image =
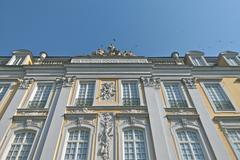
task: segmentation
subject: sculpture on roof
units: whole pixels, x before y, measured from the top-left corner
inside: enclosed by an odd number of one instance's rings
[[[104,56],[127,56],[125,57],[130,56],[134,56],[133,52],[131,51],[124,51],[122,52],[116,48],[113,44],[110,44],[107,48],[108,51],[106,51],[102,48],[97,49],[97,51],[95,51],[90,55],[93,56],[101,56],[99,57]]]

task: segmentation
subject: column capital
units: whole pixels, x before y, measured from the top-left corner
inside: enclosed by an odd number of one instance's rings
[[[23,79],[19,79],[18,81],[20,82],[20,86],[18,87],[21,89],[28,89],[29,86],[34,82],[34,78],[25,78]]]
[[[64,76],[65,77],[57,78],[56,80],[57,86],[58,86],[61,87],[59,86],[67,87],[71,87],[73,83],[76,78],[75,76],[70,77]]]
[[[187,88],[190,89],[196,89],[196,82],[195,84],[196,80],[195,78],[182,78],[182,81]]]
[[[159,89],[160,87],[161,82],[160,78],[150,77],[141,77],[141,81],[142,81],[144,86],[147,87],[155,87],[153,88]]]

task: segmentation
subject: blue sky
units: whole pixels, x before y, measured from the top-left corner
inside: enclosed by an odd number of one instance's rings
[[[0,0],[0,55],[10,55],[12,50],[19,49],[28,49],[32,51],[34,55],[38,55],[40,51],[45,51],[52,55],[73,55],[71,56],[86,54],[101,47],[105,47],[115,39],[115,45],[122,50],[131,50],[138,55],[151,56],[168,56],[174,51],[179,51],[182,56],[189,50],[200,50],[205,52],[205,55],[211,56],[218,55],[219,52],[227,50],[240,51],[240,0],[39,0]]]

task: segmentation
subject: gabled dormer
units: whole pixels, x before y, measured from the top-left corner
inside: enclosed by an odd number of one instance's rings
[[[7,65],[31,65],[33,62],[32,54],[31,51],[23,49],[19,49],[21,50],[16,50],[12,52],[12,56],[10,60],[8,61]]]
[[[221,66],[240,66],[240,61],[239,54],[238,52],[230,51],[224,51],[226,52],[222,52],[219,54],[218,61],[218,65]]]
[[[208,64],[204,57],[204,53],[200,51],[188,51],[185,56],[185,63],[189,65],[196,66],[208,66]]]

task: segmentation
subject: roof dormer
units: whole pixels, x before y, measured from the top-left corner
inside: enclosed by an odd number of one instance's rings
[[[185,59],[185,63],[193,66],[208,66],[208,64],[204,57],[204,53],[200,51],[188,51],[186,54]]]
[[[224,51],[226,52],[222,52],[219,54],[218,61],[218,65],[221,66],[240,66],[240,59],[238,55],[240,54],[238,52],[230,51]]]
[[[32,55],[31,51],[23,49],[19,49],[21,50],[16,50],[12,52],[12,56],[10,60],[8,61],[7,65],[31,65],[33,61],[32,59]]]

